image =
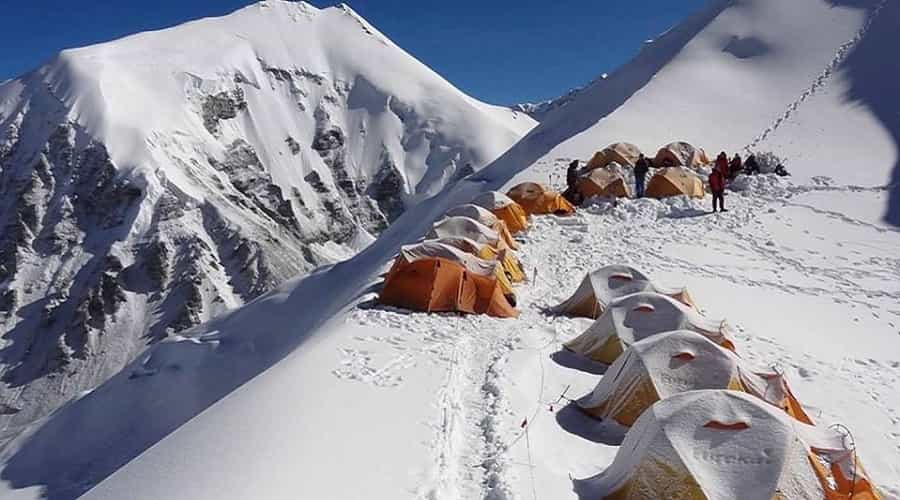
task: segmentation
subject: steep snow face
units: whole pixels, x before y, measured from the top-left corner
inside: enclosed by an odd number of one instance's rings
[[[529,116],[473,100],[403,51],[346,6],[320,10],[302,2],[264,1],[226,16],[65,52],[42,68],[0,87],[0,329],[5,333],[1,353],[5,428],[12,429],[45,413],[67,398],[104,380],[147,345],[259,296],[290,277],[353,255],[409,207],[495,159],[535,124]]]
[[[571,103],[549,114],[524,140],[502,157],[490,171],[492,180],[506,180],[537,160],[567,157],[586,159],[609,143],[623,140],[635,143],[649,153],[674,140],[687,140],[715,153],[721,150],[770,150],[787,159],[789,171],[804,179],[824,175],[839,183],[891,190],[891,201],[883,209],[888,221],[900,225],[900,191],[897,185],[900,132],[898,93],[890,88],[900,73],[900,64],[889,52],[900,43],[900,4],[883,0],[835,1],[813,0],[782,2],[775,0],[713,1],[709,7],[647,45],[633,61],[577,94]]]

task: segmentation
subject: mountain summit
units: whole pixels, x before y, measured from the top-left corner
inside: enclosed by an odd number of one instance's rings
[[[470,98],[401,49],[345,5],[320,10],[306,3],[268,0],[227,15],[88,47],[64,51],[43,67],[0,86],[0,326],[6,333],[0,356],[5,386],[0,398],[11,410],[3,418],[13,427],[43,415],[64,400],[103,381],[148,345],[260,296],[288,278],[355,254],[409,207],[495,159],[536,123],[528,116]]]

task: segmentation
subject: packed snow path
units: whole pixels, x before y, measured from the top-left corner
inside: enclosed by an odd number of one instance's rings
[[[605,264],[622,263],[637,266],[665,285],[688,285],[700,305],[711,315],[727,317],[738,328],[738,353],[760,367],[773,367],[786,372],[795,391],[820,426],[840,422],[852,429],[865,464],[888,496],[900,495],[900,466],[891,458],[900,455],[900,349],[900,256],[896,254],[900,233],[851,212],[852,198],[861,188],[836,186],[821,178],[818,185],[795,186],[775,177],[757,177],[738,184],[747,191],[727,196],[730,213],[707,214],[708,200],[642,200],[593,205],[568,218],[535,217],[519,254],[534,279],[518,289],[521,316],[516,320],[409,313],[366,302],[348,317],[350,324],[391,328],[395,336],[358,336],[344,348],[336,376],[378,386],[386,390],[414,382],[404,375],[414,365],[429,365],[446,373],[434,401],[432,465],[415,497],[420,498],[575,498],[570,477],[583,478],[601,471],[614,458],[616,447],[598,443],[590,421],[565,406],[565,399],[583,396],[596,384],[602,367],[587,366],[558,351],[562,342],[580,333],[590,321],[550,316],[543,311],[569,295],[586,273]],[[823,195],[833,199],[839,190],[849,207],[819,208]],[[527,440],[521,425],[527,419]]]

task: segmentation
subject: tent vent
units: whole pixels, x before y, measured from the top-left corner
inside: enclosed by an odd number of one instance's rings
[[[677,359],[683,361],[691,361],[695,359],[696,357],[695,355],[689,352],[682,352],[672,356],[673,359]]]
[[[724,423],[719,421],[711,421],[704,425],[705,428],[709,428],[723,430],[745,430],[750,428],[749,424],[744,422]]]
[[[633,309],[634,312],[637,312],[650,313],[655,311],[655,309],[652,305],[648,304],[641,304]]]

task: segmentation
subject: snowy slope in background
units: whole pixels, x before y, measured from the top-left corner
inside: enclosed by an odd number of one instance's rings
[[[319,10],[307,4],[274,0],[255,4],[224,17],[207,19],[62,53],[44,67],[0,86],[0,328],[5,333],[0,356],[5,387],[0,395],[6,436],[116,372],[150,343],[169,336],[259,296],[289,278],[352,256],[405,210],[496,158],[536,124],[529,116],[473,100],[391,42],[346,6]]]
[[[32,498],[44,486],[54,499],[72,498],[96,485],[86,498],[315,498],[577,498],[571,479],[595,475],[611,462],[617,448],[602,443],[587,420],[569,409],[560,411],[560,392],[575,398],[590,390],[599,378],[555,351],[587,326],[584,321],[546,316],[540,310],[568,296],[589,270],[610,263],[634,263],[667,285],[687,285],[709,316],[726,317],[738,328],[740,354],[761,367],[775,365],[786,372],[799,398],[823,425],[839,422],[851,427],[869,471],[890,499],[900,496],[900,469],[894,459],[900,449],[900,345],[899,232],[880,221],[890,192],[883,187],[893,160],[884,139],[899,130],[864,118],[889,112],[871,106],[839,104],[845,96],[830,94],[859,49],[887,59],[896,45],[897,3],[884,8],[835,73],[765,140],[764,146],[789,131],[796,144],[831,138],[834,155],[849,141],[872,152],[866,165],[822,166],[835,180],[817,178],[817,165],[797,159],[801,149],[777,151],[792,158],[792,181],[763,177],[747,180],[728,196],[730,214],[703,216],[709,200],[632,201],[591,207],[570,218],[540,217],[525,238],[521,257],[537,281],[518,289],[522,317],[514,320],[410,313],[372,305],[373,285],[399,245],[425,233],[431,222],[450,207],[521,178],[545,179],[564,168],[568,155],[583,158],[611,141],[628,139],[648,149],[675,138],[693,140],[710,149],[744,146],[771,127],[833,61],[841,46],[864,29],[873,3],[837,7],[820,0],[715,2],[647,48],[635,60],[552,115],[500,160],[408,212],[357,257],[292,282],[181,337],[158,343],[106,383],[21,434],[1,453],[10,497]],[[822,123],[805,123],[804,116],[836,110],[854,113],[863,129],[837,141]],[[765,55],[740,58],[723,51],[733,36],[746,37],[754,29],[772,50]],[[729,132],[717,119],[731,109],[740,118]],[[751,92],[729,86],[746,78]],[[870,179],[875,187],[845,186]],[[709,57],[700,72],[696,58]],[[519,426],[527,418],[529,436]]]
[[[900,5],[886,0],[837,1],[807,0],[789,1],[713,1],[709,7],[646,46],[633,61],[579,93],[575,101],[546,117],[526,138],[504,155],[490,171],[495,180],[505,180],[538,160],[565,157],[588,159],[598,150],[615,141],[630,141],[653,155],[660,146],[675,140],[691,141],[715,155],[719,150],[736,151],[750,145],[759,150],[770,150],[786,158],[793,174],[807,180],[815,176],[829,176],[838,184],[880,188],[891,192],[890,202],[883,207],[886,219],[900,226],[900,195],[898,191],[900,128],[898,93],[892,83],[900,70],[900,63],[886,54],[885,47],[900,45],[900,35],[895,28],[900,22]]]

